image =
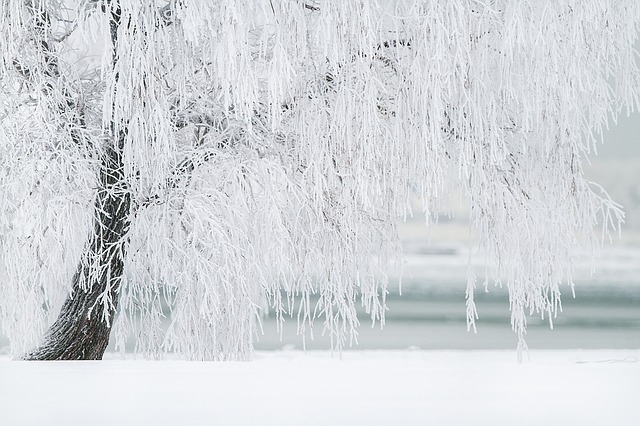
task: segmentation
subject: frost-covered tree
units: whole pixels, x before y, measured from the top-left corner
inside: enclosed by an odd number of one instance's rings
[[[491,260],[487,280],[500,280],[508,286],[513,327],[523,348],[528,314],[554,316],[560,305],[560,284],[571,284],[572,259],[578,246],[600,244],[593,227],[600,222],[604,236],[618,227],[623,215],[602,189],[584,179],[582,167],[608,122],[638,106],[640,81],[634,48],[640,20],[640,2],[633,0],[431,0],[171,0],[3,0],[0,4],[0,311],[14,353],[30,359],[101,359],[112,328],[118,345],[135,338],[137,351],[152,356],[172,349],[191,359],[242,359],[248,357],[263,314],[292,315],[304,336],[318,320],[338,349],[355,337],[357,304],[361,303],[374,321],[384,322],[387,267],[399,252],[396,220],[409,213],[409,200],[420,196],[427,219],[438,212],[438,202],[451,184],[461,188],[470,200],[472,225],[479,230],[480,245]],[[467,310],[470,328],[476,317],[473,295],[476,277],[469,273]],[[171,313],[168,329],[161,323],[167,306]]]

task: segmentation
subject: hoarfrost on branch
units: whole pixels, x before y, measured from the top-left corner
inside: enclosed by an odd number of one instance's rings
[[[95,256],[86,256],[98,207],[101,163],[107,149],[115,149],[122,160],[122,175],[108,189],[110,196],[130,199],[124,236],[104,250],[123,259],[124,270],[94,303],[120,308],[114,326],[118,345],[133,336],[137,351],[153,356],[170,349],[194,359],[233,359],[249,357],[262,315],[271,310],[279,319],[292,315],[305,335],[318,320],[337,349],[356,339],[356,304],[361,303],[374,321],[384,322],[387,269],[400,252],[395,220],[410,213],[409,200],[418,195],[427,218],[437,214],[438,201],[452,185],[462,189],[470,202],[472,225],[479,230],[480,244],[497,266],[487,276],[508,286],[513,327],[523,348],[528,314],[554,316],[560,305],[560,283],[571,282],[573,256],[580,245],[601,243],[593,228],[600,223],[603,238],[619,227],[624,214],[600,187],[585,180],[582,167],[609,121],[637,107],[640,83],[634,48],[640,19],[640,3],[632,0],[533,1],[341,1],[120,1],[8,0],[0,3],[0,315],[16,355],[37,345],[71,291],[72,276],[83,269],[89,287],[94,276],[113,272]],[[475,327],[474,276],[470,272],[467,296],[468,327]],[[162,327],[163,304],[171,309],[169,329]]]

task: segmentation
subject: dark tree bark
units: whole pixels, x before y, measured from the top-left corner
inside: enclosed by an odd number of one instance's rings
[[[130,223],[131,204],[130,197],[124,176],[124,167],[122,152],[127,128],[123,130],[112,130],[112,137],[102,155],[95,206],[94,224],[87,248],[72,279],[72,291],[63,305],[60,314],[48,331],[43,342],[39,347],[23,356],[24,360],[101,360],[108,344],[111,328],[118,304],[119,292],[123,274],[126,245],[126,236]],[[113,56],[116,61],[117,31],[120,24],[120,10],[116,2],[116,7],[105,8],[110,14],[110,33],[114,48]],[[43,50],[47,56],[47,62],[51,73],[58,71],[57,65],[46,43]],[[38,26],[44,29],[50,25],[48,15],[44,12],[40,11],[38,16]],[[119,127],[111,123],[111,129]],[[108,1],[102,7],[112,2]]]
[[[92,360],[101,359],[108,344],[111,327],[118,303],[119,293],[123,272],[125,249],[125,237],[129,227],[130,195],[123,186],[124,171],[121,150],[121,145],[125,135],[121,134],[116,145],[111,144],[107,149],[102,160],[99,183],[99,189],[96,197],[94,227],[87,250],[73,278],[73,286],[71,294],[65,302],[57,319],[50,328],[41,346],[23,357],[27,360]]]

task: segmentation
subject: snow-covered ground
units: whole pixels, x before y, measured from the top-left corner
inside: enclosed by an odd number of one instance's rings
[[[553,350],[529,352],[531,360],[518,365],[515,351],[345,351],[341,360],[327,352],[278,351],[257,353],[253,363],[110,360],[99,362],[16,362],[0,359],[0,425],[479,425],[601,425],[638,426],[640,417],[640,350]]]

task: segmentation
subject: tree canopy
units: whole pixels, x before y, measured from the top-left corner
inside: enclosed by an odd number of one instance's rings
[[[448,188],[461,188],[471,205],[471,222],[489,259],[486,280],[504,282],[509,291],[512,326],[523,348],[528,314],[541,314],[553,318],[560,305],[561,283],[573,285],[571,277],[577,247],[596,246],[623,221],[623,212],[598,185],[585,179],[582,164],[594,153],[604,126],[638,107],[640,79],[635,48],[640,23],[640,2],[632,0],[530,1],[306,0],[215,1],[7,0],[0,3],[0,312],[15,355],[39,345],[66,300],[81,292],[97,294],[85,315],[100,315],[120,343],[133,336],[137,351],[153,356],[169,349],[194,359],[242,359],[250,355],[262,315],[293,316],[303,335],[319,320],[337,349],[354,339],[358,322],[355,309],[360,302],[374,321],[384,322],[387,270],[400,253],[396,221],[411,213],[410,200],[419,196],[429,227]],[[467,308],[469,327],[474,327],[476,276],[468,273]],[[168,330],[161,325],[164,306],[172,311]],[[117,226],[107,224],[116,216],[123,217]]]

